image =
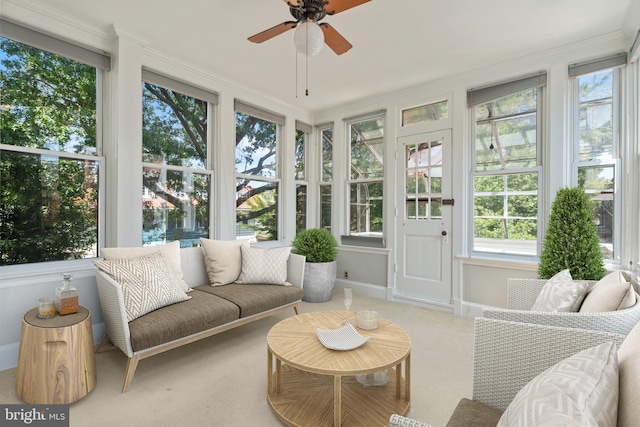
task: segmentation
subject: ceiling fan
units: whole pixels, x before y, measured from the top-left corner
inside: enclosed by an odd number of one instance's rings
[[[302,23],[297,33],[305,26],[306,33],[300,37],[296,34],[296,45],[299,52],[306,53],[306,48],[298,45],[300,39],[306,43],[310,39],[309,32],[315,30],[319,27],[321,30],[319,37],[319,48],[315,51],[309,51],[309,56],[319,52],[322,46],[322,34],[324,37],[324,41],[337,55],[341,55],[353,47],[347,40],[327,22],[319,23],[327,15],[333,15],[370,1],[371,0],[284,0],[289,7],[291,15],[295,18],[295,21],[287,21],[249,37],[248,40],[255,43],[261,43],[294,28],[298,27]]]

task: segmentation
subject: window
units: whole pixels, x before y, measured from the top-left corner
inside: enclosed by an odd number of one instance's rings
[[[536,256],[538,252],[538,220],[541,171],[540,165],[542,88],[546,82],[546,73],[499,85],[468,92],[468,103],[472,108],[474,141],[472,182],[473,194],[473,236],[472,247],[474,251]]]
[[[601,251],[605,260],[620,260],[616,224],[620,223],[619,190],[616,185],[619,174],[618,167],[619,163],[618,146],[620,123],[618,111],[619,103],[619,68],[601,68],[626,64],[626,54],[573,65],[569,67],[569,75],[573,78],[574,120],[573,126],[574,156],[574,172],[577,179],[577,185],[583,188],[592,199],[594,206],[594,219],[600,240]]]
[[[330,127],[321,127],[319,132],[321,141],[320,145],[321,153],[321,172],[319,188],[320,198],[320,227],[331,231],[332,227],[332,219],[331,215],[332,209],[332,191],[333,169],[333,129],[331,123]]]
[[[49,261],[97,257],[101,214],[100,197],[101,170],[104,158],[100,157],[98,104],[100,99],[98,89],[103,70],[109,70],[109,57],[67,43],[3,20],[0,41],[0,104],[1,126],[0,153],[0,181],[2,185],[0,205],[0,265],[4,266]],[[55,45],[62,56],[48,52]]]
[[[362,119],[357,119],[349,124],[349,166],[347,186],[347,192],[349,199],[349,236],[382,237],[383,229],[383,191],[384,169],[384,116],[378,115],[373,117]]]
[[[448,118],[448,100],[438,102],[405,109],[402,112],[402,127],[415,124],[441,120]]]
[[[182,247],[197,245],[200,238],[209,236],[210,194],[212,172],[208,166],[211,162],[208,147],[208,137],[213,115],[209,113],[210,107],[218,101],[216,95],[143,69],[142,93],[143,97],[143,187],[142,191],[143,233],[143,245],[153,245],[179,240]]]
[[[236,238],[247,238],[257,241],[270,241],[279,239],[279,225],[278,204],[280,179],[279,172],[278,141],[280,136],[281,128],[284,123],[284,116],[279,115],[236,101],[236,133],[235,146],[236,198]]]
[[[307,181],[306,162],[307,142],[312,129],[311,125],[296,121],[296,136],[295,159],[296,200],[296,233],[306,229],[307,227],[307,191],[308,185]]]

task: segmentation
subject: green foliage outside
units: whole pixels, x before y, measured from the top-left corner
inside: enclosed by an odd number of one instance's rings
[[[0,266],[57,260],[76,259],[95,255],[97,250],[98,208],[98,162],[85,158],[68,158],[65,153],[95,154],[96,142],[96,69],[68,59],[17,43],[5,38],[0,38],[0,47],[4,55],[0,68],[0,97],[1,138],[2,144],[46,150],[41,154],[25,153],[9,150],[2,150],[0,161]]]
[[[545,280],[565,269],[569,269],[573,278],[579,280],[598,280],[605,276],[606,271],[604,267],[596,227],[594,223],[592,202],[582,188],[573,187],[560,189],[557,193],[551,208],[551,213],[538,268],[538,277]]]
[[[316,263],[321,263],[334,261],[337,256],[337,247],[338,243],[334,236],[328,230],[316,228],[312,228],[299,232],[292,241],[292,253],[305,256],[307,262]]]

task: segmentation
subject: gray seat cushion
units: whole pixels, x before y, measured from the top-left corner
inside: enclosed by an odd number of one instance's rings
[[[303,290],[294,286],[290,286],[251,284],[230,284],[221,286],[210,286],[206,285],[195,288],[199,291],[208,293],[217,296],[233,303],[240,308],[240,317],[243,318],[301,300],[304,294]]]
[[[133,351],[140,351],[203,331],[238,319],[240,314],[238,306],[226,300],[207,293],[195,291],[188,293],[192,298],[188,300],[160,308],[130,322],[129,326]]]
[[[464,398],[463,397],[458,404],[448,422],[446,427],[495,427],[497,424],[503,412],[504,411],[499,410],[475,401]]]

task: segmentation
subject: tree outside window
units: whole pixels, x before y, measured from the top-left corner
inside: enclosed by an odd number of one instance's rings
[[[278,215],[279,181],[277,146],[279,127],[275,122],[237,111],[236,116],[236,153],[235,160],[236,182],[236,234],[238,238],[242,237],[258,241],[279,240],[278,229],[279,222]]]
[[[205,101],[153,83],[156,78],[154,74],[143,72],[142,92],[143,96],[143,184],[142,195],[143,227],[143,245],[161,244],[178,239],[183,247],[195,245],[201,237],[209,237],[209,192],[212,171],[206,168],[209,162],[207,144],[209,103]]]
[[[5,38],[0,36],[0,104],[1,126],[0,180],[2,182],[0,208],[0,265],[9,265],[96,257],[98,248],[98,207],[99,171],[102,159],[97,156],[96,131],[97,80],[100,74],[97,68]]]
[[[332,209],[332,193],[333,159],[333,128],[325,128],[320,130],[320,136],[321,142],[320,146],[321,152],[321,172],[319,188],[320,200],[320,227],[331,231],[332,225],[332,219],[331,215]]]
[[[306,154],[307,140],[309,135],[310,134],[301,129],[296,129],[296,136],[295,161],[296,199],[296,233],[306,229],[307,227],[307,189],[308,187],[306,173]]]

